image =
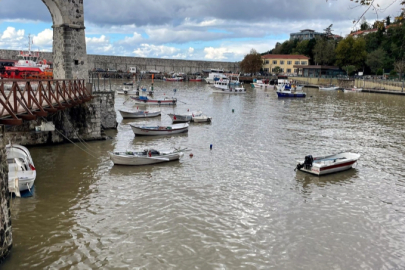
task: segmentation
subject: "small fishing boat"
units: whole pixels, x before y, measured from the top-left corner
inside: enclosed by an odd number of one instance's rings
[[[277,90],[287,90],[298,91],[302,91],[304,86],[302,85],[296,85],[288,83],[284,84],[281,84],[277,85]]]
[[[206,115],[201,112],[196,112],[198,113],[193,113],[192,116],[192,120],[190,121],[198,123],[208,122],[208,123],[212,121],[212,117],[210,117]]]
[[[118,93],[116,94],[127,95],[139,95],[139,91],[137,90],[133,90],[129,87],[128,86],[124,86],[123,88],[116,91]]]
[[[120,152],[109,152],[110,158],[113,161],[114,165],[147,165],[166,162],[178,160],[182,157],[187,149],[160,150],[151,149],[147,149],[139,152],[130,151]]]
[[[339,87],[337,86],[332,86],[328,87],[324,86],[326,87],[320,86],[319,85],[319,90],[325,90],[329,91],[330,90],[338,90]]]
[[[269,80],[268,79],[264,80],[260,80],[254,79],[253,83],[251,83],[251,86],[254,88],[265,88],[273,86],[269,84]]]
[[[358,88],[355,86],[352,88],[350,88],[346,89],[345,87],[344,92],[361,92],[362,90],[362,88]]]
[[[30,192],[36,178],[36,169],[29,151],[26,147],[20,145],[14,144],[6,145],[6,152],[8,167],[8,171],[9,191],[14,193],[19,196],[20,192],[28,190]]]
[[[145,96],[141,96],[137,97],[131,96],[130,98],[134,100],[136,104],[141,104],[160,105],[176,105],[177,101],[177,99],[175,98],[171,98],[157,99],[149,98]]]
[[[292,88],[291,87],[287,89],[288,88],[283,87],[283,88],[277,90],[276,92],[279,98],[280,97],[293,97],[304,98],[306,97],[306,93],[301,91],[302,90],[295,90]]]
[[[230,87],[229,82],[229,80],[220,80],[214,82],[214,88],[213,92],[218,93],[238,93],[236,94],[246,93],[246,90],[242,83],[241,87]]]
[[[165,135],[169,135],[188,132],[189,124],[187,123],[183,123],[181,124],[177,124],[165,126],[138,126],[130,125],[135,135],[145,135],[152,136]]]
[[[171,119],[173,123],[186,123],[191,121],[192,119],[192,114],[175,114],[169,113],[168,115]]]
[[[202,77],[200,76],[197,77],[192,79],[189,79],[189,81],[200,82],[202,81]]]
[[[342,171],[351,169],[354,164],[360,158],[360,154],[347,152],[343,152],[335,154],[329,155],[316,157],[312,157],[312,154],[305,157],[304,161],[299,161],[296,167],[298,170],[309,173],[317,175],[323,175]]]
[[[123,118],[125,119],[130,118],[147,118],[156,117],[161,115],[161,111],[153,111],[139,110],[135,111],[125,110],[118,110]]]
[[[182,77],[176,77],[178,76],[170,78],[163,77],[163,80],[166,81],[182,81],[185,79]]]

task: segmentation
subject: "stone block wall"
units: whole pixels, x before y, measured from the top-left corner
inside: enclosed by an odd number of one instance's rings
[[[73,77],[78,76],[80,79],[80,72],[84,72],[85,69],[92,70],[95,68],[100,68],[105,69],[112,68],[117,70],[128,71],[130,67],[137,67],[138,70],[157,70],[163,72],[182,72],[186,73],[191,72],[200,72],[204,69],[217,68],[235,72],[239,71],[239,66],[238,62],[201,61],[193,60],[162,59],[158,58],[147,58],[123,56],[93,55],[87,55],[87,64],[81,64],[82,59],[79,59],[79,66],[83,70],[79,72],[73,72]],[[0,50],[0,59],[16,59],[18,51],[13,50]],[[53,54],[50,52],[41,52],[41,56],[48,61],[53,63]],[[63,57],[61,55],[56,57]],[[73,40],[79,40],[77,38]]]
[[[2,135],[2,126],[0,126],[0,132],[1,130],[0,139],[0,264],[9,253],[12,247],[13,242],[12,239],[12,228],[10,206],[10,195],[8,191],[8,166],[6,158],[6,154],[4,141]]]
[[[75,141],[79,139],[88,140],[97,140],[104,139],[102,132],[102,128],[116,128],[117,124],[116,119],[116,114],[114,108],[114,92],[99,93],[89,102],[64,110],[60,111],[45,118],[45,120],[41,118],[33,121],[24,121],[22,125],[18,126],[7,126],[5,129],[5,139],[8,143],[9,140],[16,144],[27,145],[54,144],[55,143],[69,142],[69,140]],[[42,121],[53,122],[55,126],[56,130],[52,132],[36,132],[35,127],[41,125]]]

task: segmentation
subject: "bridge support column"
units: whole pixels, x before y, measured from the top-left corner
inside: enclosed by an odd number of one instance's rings
[[[54,79],[83,79],[88,80],[88,62],[87,58],[85,34],[83,0],[42,0],[49,10],[51,14],[53,22],[53,67]]]

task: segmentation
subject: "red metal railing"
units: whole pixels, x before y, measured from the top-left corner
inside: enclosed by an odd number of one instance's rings
[[[13,125],[21,125],[23,120],[34,120],[39,116],[46,116],[50,113],[56,112],[88,101],[92,99],[91,93],[86,89],[85,80],[0,80],[0,124]]]

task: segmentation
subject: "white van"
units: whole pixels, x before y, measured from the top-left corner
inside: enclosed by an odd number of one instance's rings
[[[130,67],[129,70],[130,73],[136,73],[136,69],[137,71],[136,67]]]

